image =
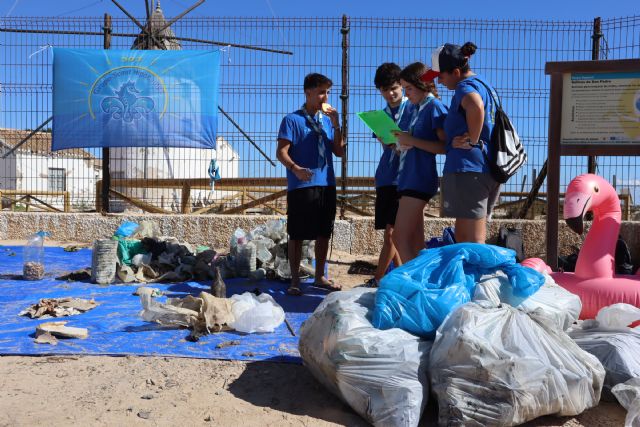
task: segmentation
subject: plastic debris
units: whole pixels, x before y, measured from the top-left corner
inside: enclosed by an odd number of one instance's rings
[[[115,232],[114,235],[118,237],[125,238],[130,236],[137,230],[139,226],[137,223],[130,221],[124,221]]]
[[[251,292],[246,292],[240,295],[234,295],[230,298],[232,305],[232,309],[234,320],[228,325],[238,332],[250,333],[259,332],[272,332],[284,322],[284,311],[282,307],[276,303],[274,299],[270,295],[263,293],[257,296]]]
[[[628,411],[625,420],[625,427],[640,427],[640,378],[633,378],[624,383],[616,386],[611,390],[621,405]]]

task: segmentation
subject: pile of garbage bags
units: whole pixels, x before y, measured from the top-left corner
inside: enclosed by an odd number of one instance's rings
[[[626,327],[640,317],[628,308],[606,308],[598,324],[578,321],[582,305],[580,299],[556,284],[551,276],[517,265],[513,251],[488,245],[458,244],[421,252],[420,257],[386,275],[378,290],[356,290],[331,293],[302,326],[299,350],[305,364],[316,378],[375,426],[390,425],[416,426],[430,394],[436,398],[439,406],[439,425],[473,425],[514,426],[544,415],[573,416],[599,404],[604,387],[629,409],[628,421],[640,422],[640,384],[632,381],[638,378],[640,330]],[[613,318],[618,329],[603,332],[604,324],[610,326]]]
[[[627,326],[640,319],[640,309],[627,304],[615,304],[610,306],[602,308],[598,313],[595,320],[585,320],[571,329],[568,334],[581,348],[597,357],[604,366],[606,373],[603,392],[603,400],[615,401],[612,389],[619,384],[624,383],[634,378],[640,378],[640,327],[631,329]]]
[[[495,246],[471,243],[460,243],[421,251],[419,256],[383,277],[377,294],[373,317],[373,326],[382,329],[397,327],[425,338],[433,338],[438,327],[452,310],[465,303],[470,301],[475,292],[476,284],[482,275],[494,273],[499,270],[506,274],[515,296],[525,298],[535,293],[544,283],[544,276],[533,269],[517,264],[514,250]]]
[[[267,278],[272,279],[291,279],[291,274],[288,256],[288,236],[286,230],[286,222],[282,219],[274,219],[253,229],[249,233],[240,228],[235,230],[230,240],[230,246],[229,255],[221,258],[220,263],[223,278],[238,277],[246,277],[256,280]],[[312,262],[313,263],[315,248],[315,241],[304,240],[302,247],[301,272],[313,272]]]
[[[304,362],[316,379],[349,405],[366,420],[376,426],[416,426],[428,399],[427,364],[431,343],[400,329],[395,328],[382,331],[374,327],[370,321],[375,299],[375,289],[357,288],[352,290],[329,294],[301,328],[299,350]]]

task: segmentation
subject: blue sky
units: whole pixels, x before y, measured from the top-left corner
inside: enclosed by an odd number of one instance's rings
[[[192,12],[191,16],[264,16],[291,17],[334,17],[344,14],[352,16],[394,17],[491,19],[495,18],[504,19],[582,20],[599,16],[607,18],[634,15],[640,13],[640,8],[637,0],[617,0],[606,2],[594,0],[578,0],[566,1],[550,0],[520,1],[460,0],[448,2],[435,2],[412,0],[393,2],[398,7],[390,8],[390,2],[382,0],[324,0],[320,2],[291,0],[248,0],[230,1],[209,0]],[[0,12],[5,16],[94,16],[106,12],[116,16],[120,15],[118,8],[110,0],[0,0]],[[167,16],[174,16],[196,1],[194,0],[161,0],[161,4]],[[144,0],[119,0],[122,5],[139,17],[144,16]]]
[[[638,0],[592,1],[483,1],[429,2],[413,0],[394,2],[397,7],[390,9],[388,0],[306,2],[286,0],[258,0],[236,1],[209,0],[190,13],[188,17],[338,17],[345,13],[352,17],[438,19],[442,21],[410,28],[398,22],[369,31],[361,24],[361,32],[352,34],[351,45],[350,176],[372,176],[380,149],[371,141],[370,134],[354,116],[354,112],[383,107],[371,81],[377,65],[390,59],[404,65],[417,60],[424,60],[437,43],[473,40],[481,48],[474,60],[474,68],[504,90],[508,111],[529,147],[530,163],[510,183],[511,191],[518,190],[526,175],[525,189],[529,188],[534,174],[546,157],[546,115],[548,82],[543,70],[545,61],[590,59],[591,20],[598,15],[604,19],[640,15]],[[194,30],[195,37],[285,48],[295,51],[294,57],[272,54],[257,54],[239,49],[232,50],[224,67],[220,103],[273,159],[275,132],[283,114],[298,107],[301,101],[300,84],[305,73],[312,71],[324,72],[339,83],[340,35],[333,23],[319,22],[315,31],[283,27],[265,29],[269,24],[253,24],[245,29],[240,24],[220,25],[219,19],[212,23],[200,19]],[[106,12],[119,19],[125,18],[123,13],[109,0],[0,0],[0,17],[51,16],[65,18],[84,16],[96,18],[86,28],[99,31],[102,14]],[[31,70],[48,70],[50,55],[44,51],[32,55],[46,45],[77,46],[85,42],[63,36],[34,35],[20,37],[14,34],[7,39],[17,54],[9,52],[0,57],[7,62],[12,58],[19,58],[16,62],[37,65]],[[48,92],[39,93],[33,108],[33,97],[21,95],[17,87],[13,109],[22,114],[2,114],[0,122],[11,121],[11,127],[32,128],[50,115]],[[640,172],[636,174],[635,158],[617,158],[598,171],[609,179],[617,173],[618,185],[631,186],[636,200],[640,189]],[[241,176],[283,176],[282,167],[272,168],[250,147],[242,152]],[[544,25],[490,25],[490,20],[582,21],[571,34],[551,31]],[[565,185],[572,176],[585,170],[585,158],[565,158],[562,180]],[[192,4],[196,0],[160,0],[165,16],[170,19]],[[232,142],[248,146],[246,142],[224,119],[219,119],[219,131]],[[616,39],[618,31],[605,34],[614,46],[634,44],[633,56],[640,57],[639,40]],[[144,18],[144,0],[119,0],[136,17]],[[10,83],[25,83],[20,67],[13,71],[0,70]],[[255,86],[258,82],[268,90],[268,97],[238,88]],[[114,48],[129,48],[131,40],[119,38]],[[101,37],[94,37],[86,47],[101,48]],[[32,78],[50,83],[50,78],[36,71]],[[447,105],[451,93],[440,87],[442,98]],[[337,84],[330,103],[339,105]],[[613,50],[612,59],[630,54]],[[257,119],[265,111],[273,113],[265,118]],[[471,25],[471,20],[488,20],[475,25]],[[178,35],[191,34],[178,27]],[[137,32],[136,28],[129,24],[128,31]],[[206,48],[185,44],[184,48]]]

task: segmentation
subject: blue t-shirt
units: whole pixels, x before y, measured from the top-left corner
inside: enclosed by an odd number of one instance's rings
[[[490,141],[490,137],[494,124],[495,110],[493,101],[485,86],[476,80],[486,81],[479,76],[472,76],[458,83],[450,105],[449,112],[444,124],[444,129],[447,136],[446,151],[446,158],[443,173],[472,172],[489,173],[489,167],[479,146],[469,149],[452,148],[452,141],[454,137],[461,135],[468,131],[466,115],[461,105],[462,100],[466,95],[474,92],[480,95],[484,104],[484,121],[480,136],[481,140],[485,142],[484,150],[491,149],[487,145]]]
[[[375,173],[375,184],[376,188],[386,186],[397,185],[399,158],[394,148],[385,144],[383,147],[383,152]],[[408,131],[412,115],[415,108],[407,99],[401,116],[395,116],[399,114],[400,106],[392,108],[388,106],[384,109],[390,117],[394,120],[403,131]],[[376,137],[374,133],[373,137]]]
[[[333,143],[334,133],[331,121],[328,116],[322,114],[322,126],[325,157],[324,166],[320,165],[319,136],[305,117],[301,109],[285,116],[281,123],[277,139],[284,139],[291,142],[288,153],[292,160],[300,167],[310,169],[313,174],[310,181],[306,182],[300,181],[291,171],[287,170],[288,191],[315,186],[336,186],[333,164]],[[313,119],[318,120],[316,115]]]
[[[436,194],[438,187],[438,178],[435,157],[436,155],[415,147],[402,153],[401,158],[401,164],[398,179],[398,191],[412,190],[432,195]],[[423,140],[436,141],[438,140],[436,129],[443,128],[445,120],[447,116],[447,108],[438,98],[433,98],[428,103],[424,104],[423,108],[415,111],[417,118],[412,130],[412,136]]]

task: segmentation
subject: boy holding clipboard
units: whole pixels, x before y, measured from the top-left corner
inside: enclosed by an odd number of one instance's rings
[[[397,181],[398,177],[399,159],[395,144],[386,144],[381,138],[377,137],[383,147],[383,152],[375,173],[376,198],[375,207],[375,229],[384,230],[384,237],[383,246],[380,253],[375,276],[366,283],[366,287],[377,287],[379,281],[384,275],[392,259],[397,267],[401,265],[400,258],[392,240],[393,229],[398,208]],[[374,84],[387,104],[384,110],[400,129],[404,131],[408,130],[414,107],[404,96],[400,80],[401,67],[394,63],[384,63],[377,68],[374,80]]]

